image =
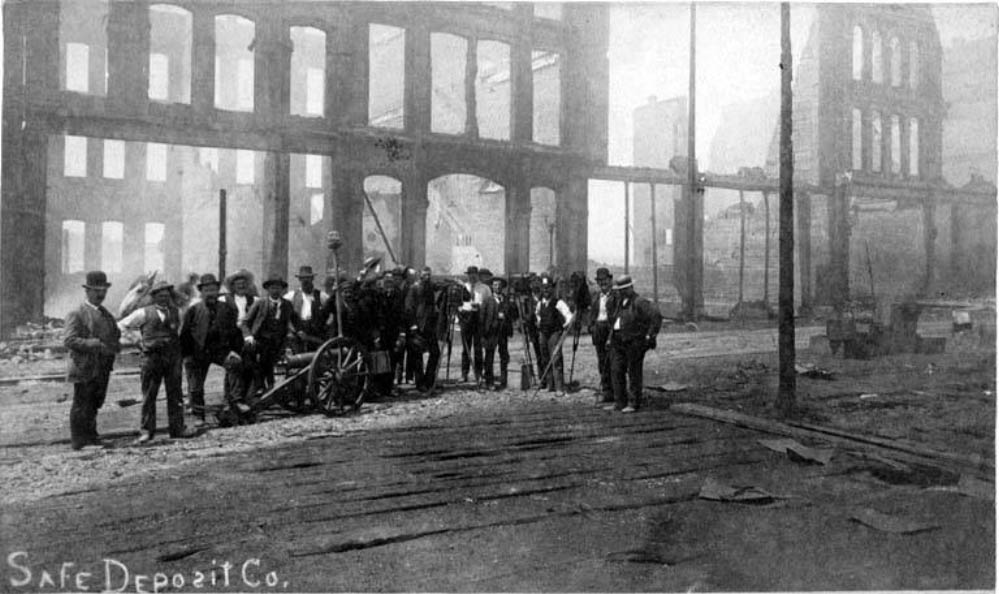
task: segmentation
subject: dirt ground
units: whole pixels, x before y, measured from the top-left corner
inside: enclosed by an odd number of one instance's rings
[[[595,408],[596,362],[587,336],[579,344],[574,372],[584,389],[562,396],[516,390],[484,393],[456,383],[429,397],[404,389],[399,397],[365,404],[360,414],[339,418],[275,414],[252,426],[210,429],[196,439],[172,441],[160,435],[151,446],[133,447],[139,407],[118,407],[117,400],[138,397],[138,376],[116,375],[98,426],[112,448],[72,452],[68,442],[69,384],[31,381],[0,387],[0,541],[6,562],[0,572],[2,591],[56,590],[39,581],[46,570],[58,581],[61,562],[77,563],[68,572],[91,571],[91,588],[120,587],[129,573],[127,591],[152,590],[157,572],[173,583],[162,590],[243,590],[598,591],[921,589],[995,589],[995,494],[963,490],[961,472],[926,473],[837,446],[829,465],[804,464],[760,446],[773,435],[676,413],[670,406],[686,401],[771,418],[777,367],[774,330],[718,326],[663,334],[645,361],[649,406],[637,415],[614,414]],[[846,360],[806,348],[820,327],[798,328],[799,361],[831,372],[832,379],[798,378],[799,419],[826,427],[972,457],[985,469],[995,468],[995,344],[974,332],[953,336],[947,324],[929,321],[920,333],[949,337],[942,355],[899,355],[864,361]],[[710,482],[760,488],[771,496],[753,503],[715,501],[700,496]],[[876,512],[908,526],[902,533],[878,529],[855,519]],[[54,361],[18,365],[19,376],[43,374]],[[211,373],[209,402],[219,400],[220,376]]]

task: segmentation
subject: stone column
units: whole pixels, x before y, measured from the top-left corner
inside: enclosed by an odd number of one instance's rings
[[[363,262],[363,214],[365,206],[363,194],[363,173],[352,170],[337,162],[337,156],[334,157],[332,180],[332,218],[331,229],[339,232],[344,244],[340,251],[341,272],[345,271],[352,276],[356,274]]]
[[[588,178],[580,172],[572,174],[563,188],[556,192],[556,229],[555,233],[556,251],[556,265],[560,272],[566,275],[578,271],[586,272],[587,264],[588,200]]]
[[[517,175],[515,182],[505,189],[505,221],[504,246],[504,274],[518,274],[529,271],[530,262],[529,257],[531,203],[530,188],[521,175]]]
[[[833,307],[843,307],[850,296],[849,283],[850,235],[849,210],[850,194],[849,185],[838,179],[833,194],[828,197],[829,237],[830,264],[828,272],[829,277],[826,284],[829,292],[828,298]]]
[[[529,38],[519,38],[511,48],[511,116],[512,140],[516,143],[526,143],[531,141],[533,137],[533,116],[534,110],[533,95],[532,49]]]
[[[214,15],[202,8],[195,6],[193,10],[192,72],[192,87],[191,91],[192,107],[196,113],[204,115],[211,113],[214,109],[215,86],[215,28]]]
[[[288,256],[289,252],[290,181],[290,154],[270,151],[266,153],[264,159],[262,193],[263,191],[263,223],[262,227],[263,249],[263,261],[262,272],[264,276],[275,274],[286,276],[289,270]]]
[[[806,315],[811,312],[813,304],[812,299],[811,248],[811,196],[806,192],[800,192],[797,196],[796,212],[797,224],[796,236],[798,252],[798,262],[800,295],[799,312]]]
[[[468,37],[467,42],[465,80],[465,91],[466,113],[465,134],[473,138],[478,138],[479,132],[477,118],[477,103],[475,90],[475,82],[478,74],[477,61],[477,47],[478,39],[474,37]]]
[[[254,54],[254,110],[258,117],[272,123],[279,123],[290,112],[290,78],[292,49],[289,30],[278,18],[256,23],[256,36],[250,47]]]
[[[369,27],[367,22],[355,16],[356,5],[347,4],[343,17],[336,28],[327,32],[327,79],[326,109],[327,116],[337,127],[358,126],[366,125],[368,120],[368,92],[369,76],[368,71]]]
[[[141,2],[110,2],[108,16],[108,94],[109,104],[117,110],[122,110],[134,114],[143,114],[148,104],[149,56],[150,52],[150,23],[147,3]]]
[[[428,206],[427,187],[427,181],[419,176],[410,176],[402,182],[400,234],[400,258],[403,265],[416,268],[422,267],[425,263],[426,257],[426,219]]]
[[[417,135],[431,130],[431,111],[432,91],[430,41],[430,31],[425,24],[417,24],[406,29],[405,42],[404,127],[408,133]]]
[[[925,263],[924,276],[921,292],[923,296],[929,295],[935,276],[935,264],[936,254],[935,245],[938,232],[936,227],[935,220],[936,196],[935,192],[931,191],[924,200],[922,209],[923,213],[924,241]]]

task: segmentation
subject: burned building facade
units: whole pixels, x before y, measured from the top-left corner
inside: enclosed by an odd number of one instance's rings
[[[187,270],[216,270],[219,190],[227,190],[228,266],[289,275],[301,264],[330,267],[325,233],[334,228],[345,238],[340,258],[345,269],[357,268],[366,254],[391,245],[397,261],[416,266],[436,260],[454,271],[466,252],[477,252],[494,271],[519,272],[544,259],[567,271],[586,268],[587,182],[593,168],[606,162],[608,7],[601,4],[252,2],[192,1],[23,0],[4,4],[3,177],[0,211],[0,330],[7,332],[24,321],[65,313],[50,294],[78,285],[86,269],[108,267],[115,285],[126,285],[138,273],[156,269],[175,281]],[[465,233],[434,205],[456,191],[469,199],[490,201],[489,208],[476,214],[490,230],[479,249],[457,251]],[[379,212],[384,233],[371,234],[372,211]],[[432,255],[442,242],[448,244],[448,257]],[[532,201],[543,211],[544,224],[532,211]]]

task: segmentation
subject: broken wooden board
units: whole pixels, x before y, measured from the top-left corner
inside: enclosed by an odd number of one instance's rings
[[[850,515],[850,519],[880,531],[898,534],[913,534],[938,529],[940,525],[922,521],[916,519],[890,515],[868,508],[856,508]]]
[[[792,439],[780,439],[776,440],[757,440],[760,444],[767,448],[782,454],[787,454],[792,460],[797,461],[811,462],[823,465],[828,465],[831,461],[834,454],[834,449],[827,449],[811,448],[800,443]]]
[[[732,486],[721,483],[709,477],[699,491],[700,498],[718,501],[757,504],[764,504],[773,502],[784,497],[773,494],[755,486]]]

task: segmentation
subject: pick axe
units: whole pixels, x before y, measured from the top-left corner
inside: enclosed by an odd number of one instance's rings
[[[540,376],[538,386],[534,393],[534,397],[539,393],[543,384],[545,378],[552,368],[555,360],[557,356],[561,356],[561,349],[563,344],[571,329],[571,327],[567,327],[563,330],[556,347],[553,351],[546,366]]]

